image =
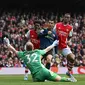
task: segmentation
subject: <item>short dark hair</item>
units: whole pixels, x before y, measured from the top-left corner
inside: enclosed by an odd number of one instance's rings
[[[72,15],[69,13],[65,13],[64,16],[67,15]]]
[[[34,23],[34,25],[37,23],[41,25],[42,25],[42,22],[39,20],[35,20]]]

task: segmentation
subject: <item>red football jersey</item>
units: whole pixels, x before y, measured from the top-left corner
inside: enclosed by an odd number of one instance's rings
[[[34,46],[34,49],[39,49],[40,47],[40,39],[39,41],[38,36],[35,30],[30,30],[30,39]]]
[[[72,27],[72,26],[68,24],[66,25],[65,25],[61,22],[60,22],[56,24],[56,31],[59,41],[59,49],[61,49],[62,51],[62,49],[67,47],[67,39],[69,35],[70,31],[71,33]]]

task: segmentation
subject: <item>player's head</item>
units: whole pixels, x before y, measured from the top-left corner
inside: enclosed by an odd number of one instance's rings
[[[39,20],[35,20],[34,23],[34,28],[36,29],[40,29],[41,27],[41,21]]]
[[[28,41],[25,46],[25,50],[30,51],[34,49],[34,48],[33,44],[29,41]]]
[[[40,32],[42,23],[41,22],[40,20],[35,20],[34,23],[34,28],[38,34]]]
[[[53,20],[49,20],[49,28],[51,28],[51,30],[54,26],[54,21]]]
[[[65,24],[69,23],[70,19],[70,14],[69,13],[65,13],[63,20],[63,21]]]

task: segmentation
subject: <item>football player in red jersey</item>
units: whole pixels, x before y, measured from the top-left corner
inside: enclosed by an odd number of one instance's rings
[[[29,30],[25,36],[29,39],[27,40],[29,40],[33,43],[34,47],[34,49],[39,49],[40,47],[40,41],[38,37],[38,34],[40,30],[41,26],[41,21],[37,20],[36,20],[34,22],[34,28]]]
[[[60,50],[64,57],[65,55],[67,58],[67,64],[68,72],[66,74],[70,77],[72,77],[74,81],[78,81],[71,75],[73,74],[70,73],[74,65],[75,57],[75,56],[71,51],[68,45],[69,42],[72,36],[73,29],[71,25],[69,24],[70,18],[70,14],[68,13],[67,12],[64,16],[63,21],[56,24],[55,25],[53,29],[54,33],[55,31],[57,35],[59,40],[59,43],[58,48],[60,53]]]
[[[25,37],[30,41],[31,41],[34,46],[34,49],[39,49],[40,47],[40,41],[38,37],[38,34],[40,30],[41,26],[41,21],[37,20],[35,20],[34,23],[34,28],[29,30],[26,34]],[[26,67],[25,70],[24,80],[28,80],[28,69]]]

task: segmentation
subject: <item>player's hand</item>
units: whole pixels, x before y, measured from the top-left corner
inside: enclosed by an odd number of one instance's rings
[[[52,45],[55,46],[57,46],[59,44],[59,40],[55,40]]]
[[[48,34],[52,34],[52,32],[50,31],[48,31]]]
[[[4,42],[7,46],[11,44],[10,43],[9,39],[5,37],[4,40]]]

